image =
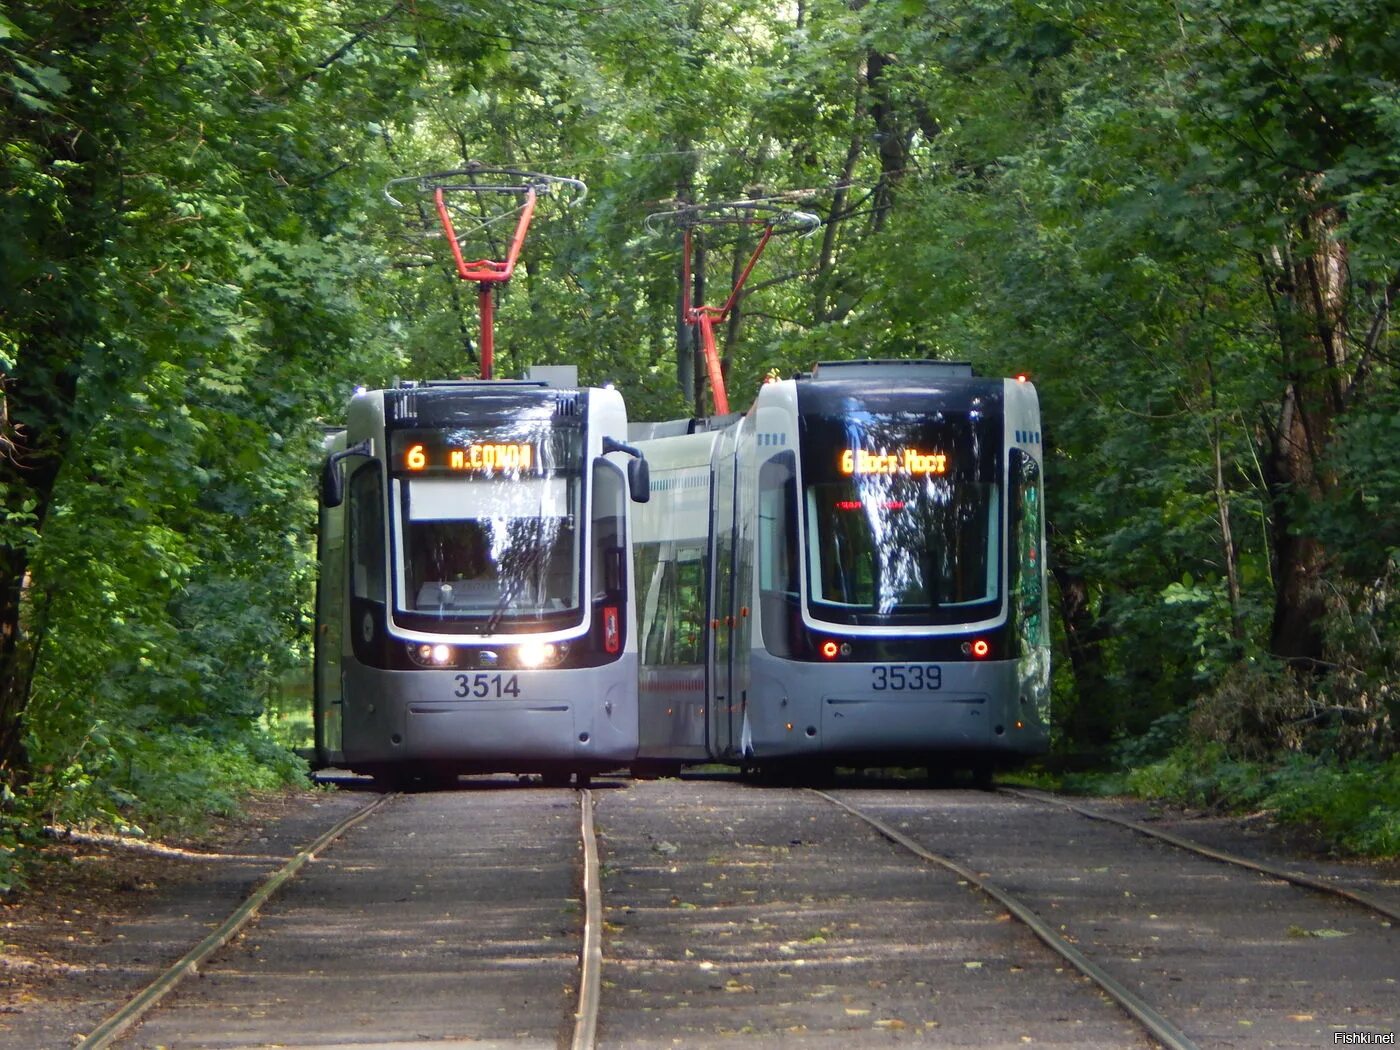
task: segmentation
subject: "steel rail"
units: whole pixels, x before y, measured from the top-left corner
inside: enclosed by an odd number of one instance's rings
[[[571,1050],[592,1050],[595,1046],[601,987],[602,950],[601,945],[602,913],[599,858],[593,816],[593,800],[591,790],[580,789],[581,833],[584,855],[583,888],[585,911],[583,942],[581,953],[578,1006],[575,1012],[575,1024]]]
[[[322,850],[346,831],[367,818],[396,796],[386,794],[344,818],[284,864],[282,868],[268,878],[218,927],[172,965],[154,981],[98,1025],[77,1044],[77,1050],[104,1050],[149,1012],[186,977],[197,972],[200,964],[239,933],[255,916],[263,904]]]
[[[1077,970],[1092,981],[1169,1050],[1200,1050],[1195,1043],[1155,1009],[1097,965],[1060,935],[1031,908],[992,882],[950,858],[931,852],[914,840],[876,818],[823,791],[807,788],[812,792],[866,823],[886,838],[925,860],[945,868],[1005,907],[1044,943],[1063,957]]]
[[[1219,862],[1247,869],[1305,888],[1342,898],[1394,921],[1400,922],[1400,909],[1363,892],[1351,889],[1302,872],[1292,871],[1210,847],[1181,836],[1134,821],[1089,809],[1050,795],[1021,789],[999,787],[997,792],[1065,808],[1089,819],[1115,824],[1170,844],[1176,847]]]

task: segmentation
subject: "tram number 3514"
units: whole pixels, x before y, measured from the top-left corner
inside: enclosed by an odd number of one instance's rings
[[[520,694],[517,676],[496,674],[459,674],[455,676],[456,686],[454,696],[461,698],[469,697],[478,699],[511,697],[518,698]]]
[[[911,665],[877,665],[872,667],[871,687],[873,691],[932,690],[940,690],[942,683],[942,674],[940,665],[909,664]]]

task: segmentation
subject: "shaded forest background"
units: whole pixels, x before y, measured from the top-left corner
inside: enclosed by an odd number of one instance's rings
[[[1399,798],[1400,385],[1390,307],[1400,287],[1400,38],[1397,0],[789,0],[280,0],[29,1],[0,7],[0,845],[23,848],[45,822],[177,823],[298,771],[269,717],[309,658],[319,425],[337,420],[354,385],[475,372],[475,306],[417,208],[396,209],[379,192],[388,179],[485,160],[585,179],[591,194],[579,207],[543,202],[516,278],[498,299],[497,374],[574,362],[586,383],[616,382],[640,418],[686,414],[675,325],[679,255],[674,239],[645,232],[644,217],[678,202],[767,197],[821,216],[815,235],[777,239],[721,337],[732,398],[741,408],[764,374],[834,358],[935,356],[973,361],[983,374],[1031,373],[1045,410],[1057,621],[1057,751],[1139,770],[1139,785],[1241,795],[1310,771],[1355,811],[1370,848],[1400,852],[1400,818],[1382,797]],[[711,283],[725,286],[752,246],[739,239],[709,248]]]

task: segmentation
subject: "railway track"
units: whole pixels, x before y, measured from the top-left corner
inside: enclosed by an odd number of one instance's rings
[[[781,1041],[812,1048],[864,1047],[899,1040],[956,1045],[1020,1045],[1107,1050],[1152,1043],[1084,981],[1065,980],[1064,969],[1032,936],[1003,921],[1000,907],[980,906],[963,886],[884,847],[824,799],[802,789],[759,789],[731,782],[661,781],[603,798],[600,822],[607,876],[602,1047],[606,1050],[640,1050],[657,1046],[769,1046]]]
[[[345,818],[266,881],[218,930],[87,1037],[80,1047],[419,1046],[496,1045],[521,1050],[646,1050],[657,1045],[761,1047],[783,1037],[812,1048],[865,1046],[894,1035],[964,1045],[1031,1043],[1064,1048],[1331,1045],[1335,1032],[1393,1032],[1400,945],[1392,902],[1318,879],[1210,850],[1186,854],[1179,836],[1143,838],[1145,828],[1041,793],[896,790],[847,785],[828,790],[752,787],[720,779],[651,782],[595,791],[467,785],[450,792],[378,797]]]
[[[886,838],[926,861],[939,865],[973,886],[1004,907],[1047,945],[1116,1002],[1155,1039],[1170,1050],[1198,1050],[1197,1045],[1171,1021],[1120,981],[1094,962],[1038,914],[1026,901],[1002,888],[992,880],[951,858],[929,850],[915,840],[861,809],[823,791],[811,789],[817,795],[869,825]]]
[[[1045,793],[1007,788],[998,788],[1002,794],[1058,806],[1090,819],[1120,826],[1194,854],[1348,901],[1391,922],[1400,922],[1400,905],[1381,900],[1374,895],[1359,889],[1278,864],[1267,863],[1206,845],[1138,821],[1129,820],[1091,809]]]
[[[592,792],[508,787],[413,795],[383,794],[351,813],[270,876],[201,942],[85,1036],[79,1050],[115,1047],[226,1047],[349,1044],[446,1047],[482,1043],[534,1050],[567,1045],[573,1050],[592,1050],[596,1042],[601,964],[602,907]],[[392,807],[393,820],[372,819]]]
[[[1029,836],[1018,839],[1019,861],[975,843],[969,835],[951,831],[947,820],[929,819],[918,804],[891,802],[891,793],[877,793],[883,817],[832,793],[807,789],[861,821],[904,850],[946,870],[993,899],[1123,1008],[1159,1044],[1173,1049],[1225,1044],[1245,1034],[1239,1045],[1298,1045],[1312,1041],[1303,1035],[1303,1026],[1314,1026],[1318,1044],[1331,1043],[1334,1033],[1370,1032],[1384,1038],[1395,1031],[1394,966],[1400,959],[1400,939],[1395,932],[1396,905],[1354,888],[1203,845],[1151,826],[1099,812],[1042,793],[1002,789],[1001,796],[1124,828],[1191,858],[1180,870],[1180,894],[1190,895],[1190,883],[1215,885],[1234,876],[1209,876],[1192,867],[1198,857],[1245,872],[1255,887],[1237,882],[1229,897],[1237,911],[1236,922],[1221,924],[1235,936],[1246,930],[1266,945],[1273,940],[1282,950],[1265,965],[1235,970],[1233,979],[1251,987],[1238,1001],[1240,1032],[1225,1033],[1219,1020],[1206,1025],[1185,1006],[1199,997],[1161,992],[1173,983],[1198,984],[1201,978],[1167,972],[1164,980],[1143,979],[1140,964],[1160,937],[1152,933],[1124,949],[1122,929],[1105,938],[1088,931],[1103,931],[1104,914],[1081,908],[1077,914],[1055,897],[1067,884],[1060,878],[1026,872],[1026,856],[1039,856]],[[1364,933],[1376,947],[1366,954],[1383,961],[1370,975],[1375,998],[1342,994],[1311,999],[1331,1003],[1332,1016],[1302,1004],[1281,1016],[1299,1027],[1286,1035],[1276,1031],[1264,1036],[1262,1023],[1246,1016],[1258,1005],[1254,990],[1263,975],[1282,985],[1301,988],[1321,977],[1343,976],[1327,968],[1328,961],[1341,966],[1341,952],[1314,951],[1322,965],[1286,966],[1288,947],[1346,940]],[[1339,920],[1336,908],[1298,908],[1296,914],[1325,916],[1309,922],[1282,922],[1271,914],[1289,905],[1274,904],[1270,890],[1285,885],[1323,894],[1341,903],[1355,923]],[[1059,834],[1066,848],[1047,860],[1068,870],[1086,871],[1069,847],[1086,845],[1068,828]],[[1168,863],[1155,854],[1143,862],[1118,860],[1120,867],[1137,866],[1137,871]],[[1229,955],[1228,945],[1203,943],[1196,951]],[[1137,924],[1139,931],[1152,928],[1166,908],[1146,912],[1149,922]],[[1123,896],[1141,895],[1142,882],[1134,878]],[[1219,916],[1202,916],[1202,931],[1221,921]],[[948,844],[935,851],[925,844],[931,839]],[[1359,952],[1352,948],[1344,961],[1354,961]],[[918,834],[905,829],[922,824]],[[1066,876],[1077,883],[1083,874]]]

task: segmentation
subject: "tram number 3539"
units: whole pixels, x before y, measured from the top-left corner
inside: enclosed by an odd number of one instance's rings
[[[910,664],[908,665],[877,665],[872,667],[871,687],[873,691],[932,690],[940,690],[942,683],[942,674],[940,665],[928,664]]]
[[[520,694],[517,676],[496,674],[457,674],[455,678],[456,686],[454,693],[455,697],[464,698],[470,697],[480,699],[493,698],[497,699],[505,697],[518,698]]]

